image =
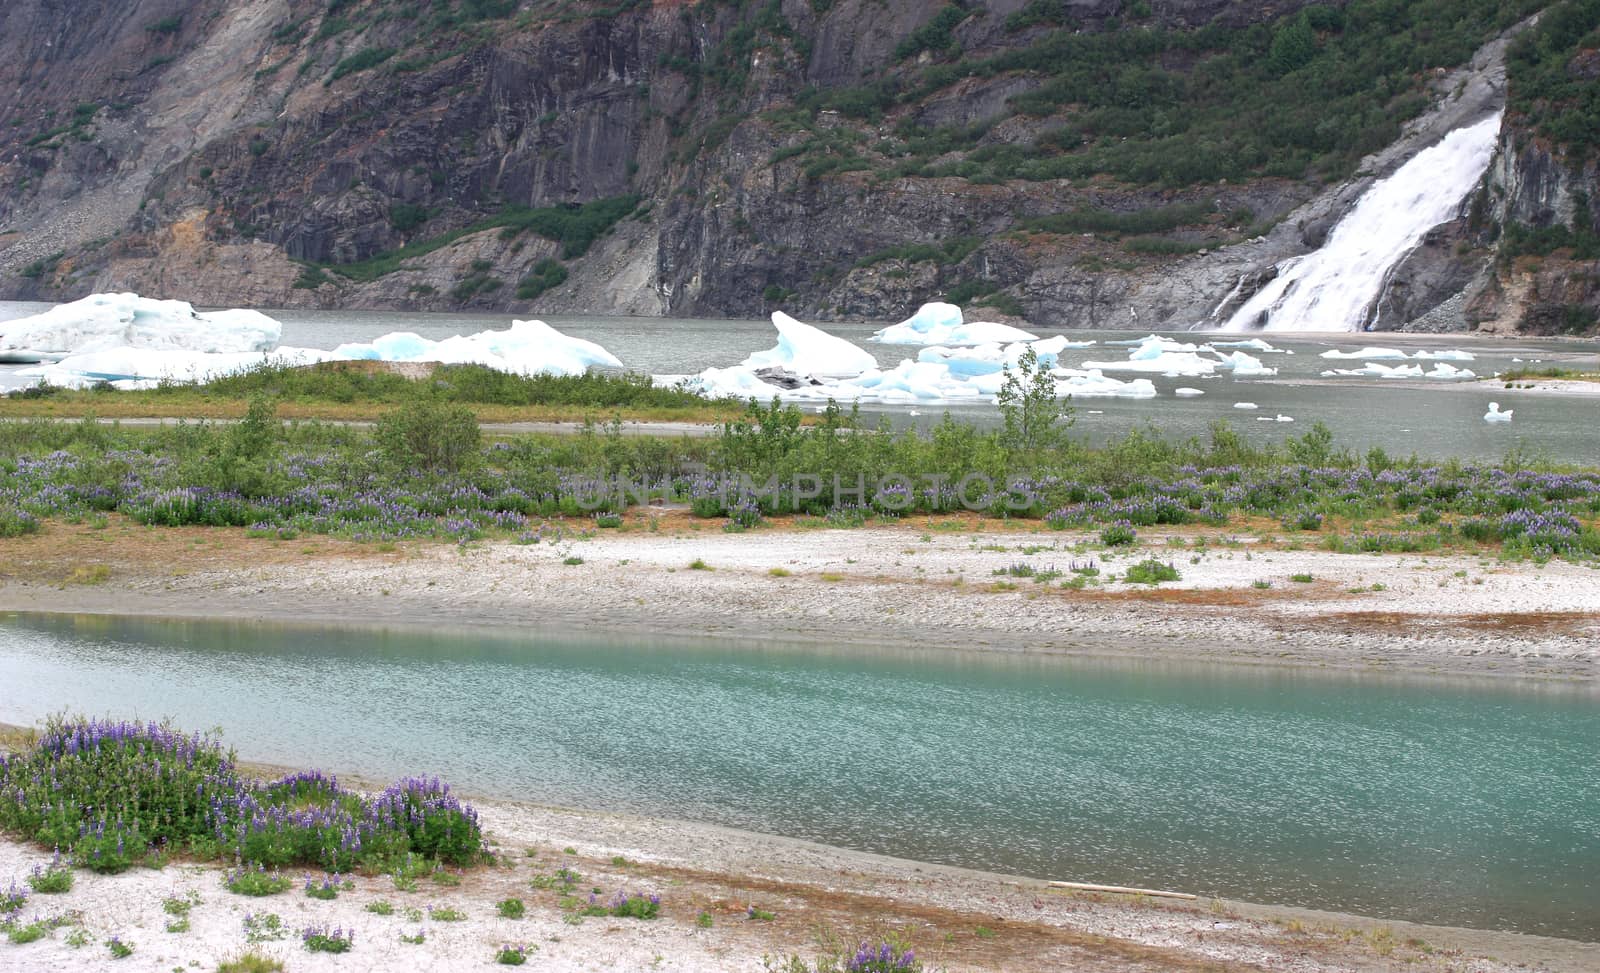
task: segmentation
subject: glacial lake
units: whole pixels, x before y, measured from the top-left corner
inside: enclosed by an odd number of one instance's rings
[[[702,821],[914,859],[1048,878],[1155,887],[1416,921],[1600,940],[1600,697],[1590,688],[1213,666],[1197,667],[938,652],[582,639],[530,631],[522,636],[173,622],[100,617],[0,615],[0,720],[28,725],[58,711],[173,721],[186,728],[219,727],[244,758],[387,777],[435,772],[470,794]]]
[[[1333,429],[1338,445],[1363,453],[1375,445],[1395,455],[1494,461],[1514,451],[1571,463],[1600,464],[1600,435],[1594,420],[1600,400],[1590,397],[1521,394],[1495,383],[1320,377],[1324,369],[1361,367],[1363,361],[1320,359],[1322,351],[1384,345],[1408,351],[1459,349],[1475,353],[1476,361],[1451,363],[1485,376],[1522,365],[1559,364],[1592,369],[1600,365],[1600,344],[1585,340],[1391,334],[1301,335],[1274,333],[1263,336],[1274,345],[1296,354],[1259,354],[1263,364],[1280,369],[1276,378],[1151,378],[1160,393],[1156,399],[1087,398],[1077,401],[1074,434],[1098,443],[1136,429],[1153,429],[1170,438],[1206,437],[1213,422],[1225,418],[1250,441],[1265,442],[1302,434],[1317,420]],[[738,363],[751,353],[774,346],[777,335],[768,321],[571,316],[545,316],[545,321],[571,335],[600,343],[634,371],[652,374],[688,374]],[[412,331],[432,340],[509,326],[514,315],[268,309],[283,325],[283,345],[328,348],[347,342],[368,341],[389,331]],[[885,416],[896,426],[931,426],[946,411],[982,424],[997,421],[993,406],[931,404],[915,408],[863,405],[869,419]],[[1041,323],[1034,333],[1097,341],[1093,348],[1066,351],[1062,362],[1075,367],[1088,360],[1124,360],[1128,349],[1105,342],[1141,337],[1149,330],[1063,331]],[[890,322],[822,323],[821,328],[867,349],[886,367],[917,356],[917,347],[868,343],[867,336]],[[0,302],[0,322],[47,309],[49,305]],[[1512,424],[1492,424],[1481,420],[1490,400],[1516,411]],[[1166,332],[1184,341],[1231,340],[1249,335]],[[0,365],[0,390],[28,383],[14,376],[18,367]],[[1175,387],[1198,387],[1207,393],[1195,398],[1174,397]],[[1240,400],[1257,404],[1255,412],[1233,408]],[[1259,421],[1288,415],[1295,422]]]

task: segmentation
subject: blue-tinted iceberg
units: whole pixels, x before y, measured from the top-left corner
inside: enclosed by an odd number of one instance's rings
[[[208,353],[262,352],[276,348],[281,335],[280,323],[254,310],[198,312],[187,302],[146,299],[132,293],[96,294],[29,317],[0,324],[0,352],[12,361],[50,361],[76,353],[106,351],[121,348]]]
[[[751,369],[778,367],[800,374],[833,377],[856,376],[877,366],[876,359],[869,353],[846,340],[829,334],[779,311],[772,314],[772,322],[779,332],[778,344],[773,348],[750,355],[742,364]]]
[[[1037,336],[1021,329],[994,322],[964,322],[962,310],[957,305],[941,302],[924,303],[909,319],[874,333],[868,340],[881,343],[932,346],[966,346],[1035,341]]]

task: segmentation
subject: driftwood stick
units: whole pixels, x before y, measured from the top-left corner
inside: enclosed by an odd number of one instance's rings
[[[1049,887],[1085,891],[1172,898],[1186,900],[1197,900],[1197,895],[1173,891],[1157,890],[1106,885],[1059,881],[1050,881]]]

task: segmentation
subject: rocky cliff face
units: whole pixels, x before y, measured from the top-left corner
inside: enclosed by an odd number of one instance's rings
[[[893,318],[937,296],[1066,328],[1203,324],[1283,257],[1312,247],[1358,190],[1435,131],[1493,106],[1492,62],[1401,77],[1375,104],[1376,122],[1347,136],[1367,141],[1434,102],[1396,146],[1367,160],[1356,182],[1326,179],[1351,157],[1340,136],[1263,106],[1240,106],[1278,141],[1220,144],[1192,120],[1227,108],[1202,101],[1201,72],[1212,85],[1311,91],[1321,54],[1369,29],[1333,5],[1235,0],[995,0],[937,5],[886,0],[623,0],[609,5],[548,0],[12,0],[0,15],[0,297],[62,299],[111,288],[214,304],[748,316],[780,305],[813,317]],[[1445,233],[1391,287],[1385,326],[1418,316],[1480,274],[1489,251]],[[1565,220],[1577,195],[1524,154],[1507,170],[1506,197],[1518,211],[1538,206]],[[1100,57],[1098,73],[1073,68]]]

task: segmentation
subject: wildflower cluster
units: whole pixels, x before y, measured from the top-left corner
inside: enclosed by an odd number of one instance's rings
[[[342,885],[339,874],[335,873],[324,877],[319,883],[309,874],[305,875],[303,888],[306,896],[321,900],[332,900],[337,898]]]
[[[496,954],[496,963],[503,965],[523,965],[527,959],[527,948],[519,945],[506,944],[501,946]]]
[[[863,942],[845,967],[846,973],[913,973],[922,969],[921,964],[915,959],[914,952],[909,949],[901,952],[889,943],[884,943],[876,948]]]
[[[656,919],[660,913],[660,896],[653,894],[632,894],[620,890],[608,900],[602,901],[597,890],[588,897],[588,901],[581,911],[582,916],[606,916],[641,919]]]
[[[228,870],[224,874],[223,885],[229,892],[252,897],[262,897],[279,893],[285,891],[291,884],[290,880],[275,870],[269,872],[260,863],[253,866],[247,865]]]
[[[301,940],[307,950],[315,952],[342,953],[349,951],[354,945],[355,933],[353,929],[347,931],[340,927],[330,927],[326,925],[312,925],[302,929]]]
[[[326,534],[356,539],[436,538],[463,541],[494,534],[536,543],[552,517],[611,528],[629,506],[660,498],[687,502],[697,516],[727,518],[732,529],[748,528],[779,512],[802,512],[854,527],[866,519],[976,509],[1081,529],[1193,524],[1225,525],[1236,517],[1269,518],[1294,531],[1325,531],[1331,519],[1409,518],[1443,539],[1505,544],[1513,553],[1578,558],[1600,557],[1600,472],[1557,473],[1481,465],[1397,463],[1370,455],[1365,465],[1330,449],[1325,431],[1270,452],[1256,452],[1218,432],[1210,450],[1132,435],[1095,452],[1079,447],[1034,456],[1017,469],[1001,463],[984,432],[957,424],[941,425],[928,436],[859,429],[835,416],[811,430],[759,409],[757,419],[733,424],[711,445],[589,436],[493,444],[457,471],[395,469],[365,434],[349,430],[307,431],[245,465],[219,465],[228,431],[205,426],[141,436],[120,432],[0,423],[0,537],[37,530],[40,518],[72,518],[116,510],[144,524],[238,526],[263,536]],[[1506,521],[1511,513],[1551,518],[1548,522]]]
[[[257,889],[288,881],[271,877],[265,869],[299,864],[341,872],[357,866],[378,869],[414,854],[458,865],[471,864],[481,855],[482,835],[476,812],[436,779],[406,778],[370,800],[340,787],[336,779],[314,772],[295,774],[267,783],[241,777],[233,757],[207,736],[182,734],[163,725],[81,719],[52,721],[34,748],[0,760],[0,828],[66,851],[74,864],[103,872],[118,872],[158,851],[176,847],[204,857],[222,857],[242,864],[228,875],[228,884]]]
[[[73,872],[57,849],[51,861],[46,865],[35,865],[27,879],[27,883],[33,891],[43,894],[62,894],[70,891],[74,883]]]

